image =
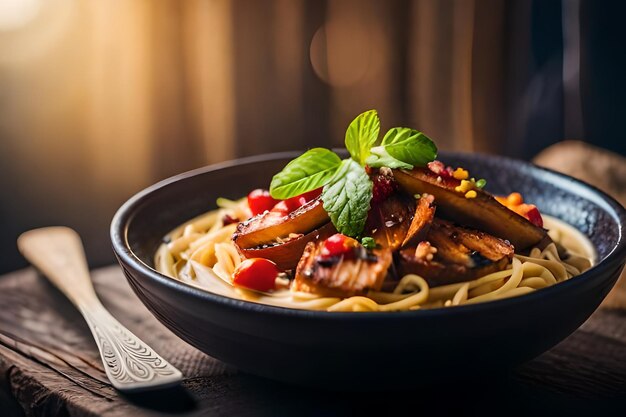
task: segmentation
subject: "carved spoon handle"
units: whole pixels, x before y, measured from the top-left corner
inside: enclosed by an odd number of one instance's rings
[[[157,354],[147,345],[121,324],[106,310],[97,297],[92,285],[81,241],[78,235],[74,230],[64,227],[49,227],[27,231],[18,238],[18,247],[21,253],[70,299],[86,320],[97,343],[104,365],[107,376],[114,387],[122,391],[138,391],[174,385],[182,380],[181,372]]]

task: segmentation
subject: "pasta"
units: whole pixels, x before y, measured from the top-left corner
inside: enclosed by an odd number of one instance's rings
[[[365,294],[345,298],[324,296],[290,289],[289,281],[282,277],[277,279],[277,290],[270,292],[253,291],[232,285],[232,277],[242,258],[231,238],[236,229],[236,223],[223,225],[222,219],[226,216],[233,218],[250,218],[250,210],[245,199],[235,201],[219,199],[219,208],[189,221],[169,233],[166,240],[158,249],[155,256],[155,266],[158,271],[173,278],[219,294],[249,301],[284,307],[337,312],[386,311],[412,310],[472,304],[522,295],[565,281],[589,268],[593,257],[591,246],[579,232],[559,220],[544,215],[545,224],[553,241],[542,249],[535,247],[526,255],[515,254],[505,268],[468,281],[439,286],[431,288],[423,277],[416,274],[407,274],[401,277],[391,291],[370,290]],[[567,256],[564,260],[559,253],[558,244],[567,247]]]
[[[473,304],[523,295],[567,280],[590,267],[593,251],[582,235],[564,223],[545,215],[545,223],[536,205],[525,203],[520,193],[494,197],[484,190],[486,180],[472,177],[466,168],[447,166],[437,159],[437,148],[430,138],[414,129],[398,127],[391,129],[379,140],[380,121],[374,109],[356,117],[346,131],[346,148],[351,157],[343,159],[330,149],[313,148],[291,161],[271,179],[270,190],[256,189],[240,200],[218,199],[218,208],[183,224],[169,234],[154,256],[156,269],[166,275],[221,295],[269,305],[334,312],[368,312],[403,311]]]

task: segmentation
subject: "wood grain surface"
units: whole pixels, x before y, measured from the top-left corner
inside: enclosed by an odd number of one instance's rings
[[[187,345],[155,320],[132,292],[118,267],[113,266],[92,272],[96,290],[106,307],[124,324],[182,371],[186,378],[181,388],[130,396],[121,395],[107,382],[97,350],[88,328],[72,305],[51,285],[31,268],[0,277],[0,415],[19,415],[48,416],[61,415],[84,416],[213,415],[251,416],[302,415],[319,416],[378,412],[389,415],[411,406],[420,411],[461,412],[465,414],[502,413],[509,415],[538,415],[544,412],[557,413],[607,415],[617,409],[626,410],[626,310],[601,308],[576,332],[552,350],[511,372],[487,377],[468,375],[468,380],[437,386],[428,385],[403,392],[348,393],[319,391],[277,383],[241,373]]]

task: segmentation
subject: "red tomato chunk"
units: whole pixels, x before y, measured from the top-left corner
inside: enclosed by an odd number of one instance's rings
[[[253,290],[266,292],[275,289],[275,282],[280,271],[274,262],[263,258],[251,258],[243,261],[236,269],[233,276],[233,285]]]
[[[271,210],[279,201],[272,198],[268,190],[260,189],[256,189],[251,192],[247,195],[248,204],[253,215],[257,215],[262,213],[267,210]]]

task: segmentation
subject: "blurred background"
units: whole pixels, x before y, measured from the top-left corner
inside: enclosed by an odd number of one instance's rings
[[[626,2],[583,0],[162,0],[0,0],[0,273],[26,265],[14,247],[18,233],[34,227],[58,224],[70,225],[82,234],[92,267],[113,262],[107,228],[116,209],[135,192],[173,174],[239,156],[317,146],[342,146],[346,126],[358,113],[371,108],[378,109],[384,129],[402,124],[424,131],[444,150],[477,151],[529,159],[548,146],[566,139],[580,140],[620,155],[625,155],[626,81],[623,77],[626,59],[624,22]]]

